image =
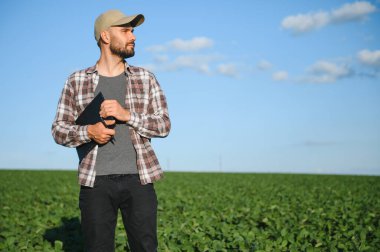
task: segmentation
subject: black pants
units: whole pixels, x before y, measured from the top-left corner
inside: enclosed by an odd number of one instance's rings
[[[141,185],[137,174],[131,175],[114,175],[96,176],[94,188],[81,186],[79,198],[79,205],[81,212],[81,223],[84,240],[85,251],[94,251],[109,252],[114,251],[115,230],[117,219],[118,209],[120,209],[124,226],[128,237],[129,246],[133,252],[148,251],[157,251],[157,223],[156,219],[157,213],[157,199],[153,184]]]

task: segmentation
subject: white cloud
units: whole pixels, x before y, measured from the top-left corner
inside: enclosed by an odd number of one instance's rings
[[[162,70],[167,71],[173,71],[183,69],[192,69],[201,73],[207,74],[211,74],[210,65],[211,63],[217,61],[221,59],[221,56],[213,54],[209,54],[211,55],[182,55],[177,57],[174,61],[170,62],[162,67],[161,68]]]
[[[215,63],[217,61],[221,60],[221,56],[216,54],[204,54],[200,55],[190,54],[183,54],[178,56],[171,60],[168,55],[173,56],[172,53],[175,52],[194,53],[203,49],[212,48],[214,44],[213,40],[209,38],[205,37],[195,37],[188,40],[178,38],[167,42],[162,44],[150,46],[146,50],[153,53],[154,58],[154,62],[146,65],[149,69],[154,69],[157,71],[173,71],[183,69],[190,69],[206,74],[211,74],[210,64]]]
[[[163,45],[155,45],[151,46],[145,49],[147,50],[147,51],[155,53],[158,53],[167,51],[167,46]]]
[[[205,57],[199,56],[178,56],[170,66],[173,70],[185,68],[190,68],[198,71],[204,73],[208,73],[209,71],[209,64],[208,66],[209,61],[210,60]]]
[[[281,24],[283,28],[291,30],[295,33],[297,34],[307,32],[318,28],[327,25],[329,22],[329,17],[328,13],[324,12],[317,12],[319,13],[307,14],[300,14],[293,16],[289,16],[284,19]]]
[[[272,64],[268,61],[266,60],[262,60],[257,64],[257,68],[260,70],[267,70],[271,68],[272,68]]]
[[[348,76],[352,74],[350,70],[347,66],[343,65],[338,65],[335,63],[327,61],[318,61],[308,69],[308,74],[304,79],[303,77],[303,81],[314,83],[331,83]]]
[[[173,71],[186,70],[190,69],[202,74],[218,74],[234,78],[238,78],[241,69],[244,69],[244,65],[239,65],[232,63],[220,63],[225,58],[219,54],[199,54],[197,55],[181,55],[171,60],[164,57],[162,61],[156,60],[155,63],[150,63],[142,65],[141,66],[148,69],[152,71],[162,71],[169,72]]]
[[[378,68],[380,67],[380,50],[372,51],[366,49],[364,50],[360,50],[362,51],[358,52],[357,56],[360,62],[366,65]]]
[[[237,68],[235,64],[220,64],[217,69],[217,71],[221,74],[231,77],[237,78],[238,76],[238,72]]]
[[[205,37],[195,37],[194,39],[188,40],[176,39],[168,43],[171,46],[176,50],[181,51],[197,51],[206,48],[211,48],[213,45],[213,40],[210,39]]]
[[[156,64],[152,64],[151,63],[147,64],[143,64],[138,66],[146,69],[147,69],[152,72],[155,72],[159,70]]]
[[[352,3],[346,4],[337,9],[329,12],[323,11],[313,13],[301,14],[290,16],[284,18],[281,24],[282,27],[291,31],[295,34],[299,34],[311,31],[322,27],[332,23],[341,23],[349,21],[358,20],[365,18],[368,15],[376,11],[376,8],[377,7],[366,1],[360,1]]]
[[[331,17],[332,22],[342,22],[354,20],[358,20],[363,18],[367,15],[375,11],[376,11],[376,7],[370,3],[365,1],[358,1],[360,2],[356,2],[343,5],[342,7],[336,10],[332,11],[331,16]]]
[[[278,71],[274,73],[273,74],[272,76],[273,80],[278,81],[283,81],[288,79],[288,72],[286,71]]]
[[[189,40],[186,40],[178,38],[168,42],[162,45],[154,45],[147,48],[145,49],[148,51],[155,53],[163,52],[171,50],[178,51],[189,52],[193,52],[212,47],[214,43],[212,39],[205,37],[195,37]]]
[[[155,62],[159,63],[163,63],[168,61],[169,59],[168,55],[155,55],[154,60]]]

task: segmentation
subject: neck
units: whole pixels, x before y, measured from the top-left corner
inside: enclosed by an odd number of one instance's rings
[[[125,70],[124,59],[121,58],[110,53],[104,52],[102,51],[99,59],[97,63],[97,69],[99,74],[103,76],[111,77],[120,75]]]

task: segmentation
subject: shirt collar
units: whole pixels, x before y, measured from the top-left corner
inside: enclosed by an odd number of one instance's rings
[[[96,65],[90,67],[86,69],[86,74],[89,74],[98,73],[97,64],[94,64]],[[123,71],[127,74],[129,74],[133,75],[133,73],[130,66],[129,65],[125,60],[124,62],[125,70]]]

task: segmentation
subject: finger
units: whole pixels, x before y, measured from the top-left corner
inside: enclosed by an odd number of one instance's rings
[[[104,118],[106,118],[110,116],[113,116],[114,112],[113,114],[113,109],[111,108],[106,108],[106,107],[102,109],[99,113],[100,116]]]
[[[111,105],[117,102],[116,100],[104,100],[101,105],[102,106],[100,107],[105,106]]]
[[[103,111],[104,112],[107,106],[108,108],[109,104],[109,101],[108,103],[106,99],[105,101],[103,101],[100,107],[100,111]]]
[[[106,113],[105,108],[101,108],[99,112],[99,116],[100,114],[103,118],[105,113],[105,111]]]
[[[97,137],[96,138],[95,136],[94,141],[100,144],[103,144],[107,142],[106,140],[99,136]]]
[[[101,103],[101,107],[102,107],[110,103],[110,100],[105,100]]]
[[[104,134],[100,134],[97,139],[97,142],[105,143],[105,142],[109,141],[109,140],[111,136],[108,135],[103,133]]]
[[[99,122],[95,124],[97,128],[96,131],[97,131],[95,136],[93,137],[98,138],[101,136],[98,136],[99,132],[100,131],[104,129],[105,128],[102,122]]]
[[[100,106],[100,110],[103,110],[105,105],[105,101],[103,101]]]
[[[103,139],[101,140],[106,141],[110,141],[108,140],[112,137],[109,135],[105,134],[104,136],[103,134]]]
[[[104,129],[103,133],[109,135],[107,136],[111,136],[115,135],[115,130],[113,129],[106,129],[108,128]]]
[[[97,143],[102,144],[104,144],[108,142],[106,141],[100,140],[98,141],[97,142]]]
[[[107,126],[108,125],[113,125],[117,122],[114,120],[104,120]]]

